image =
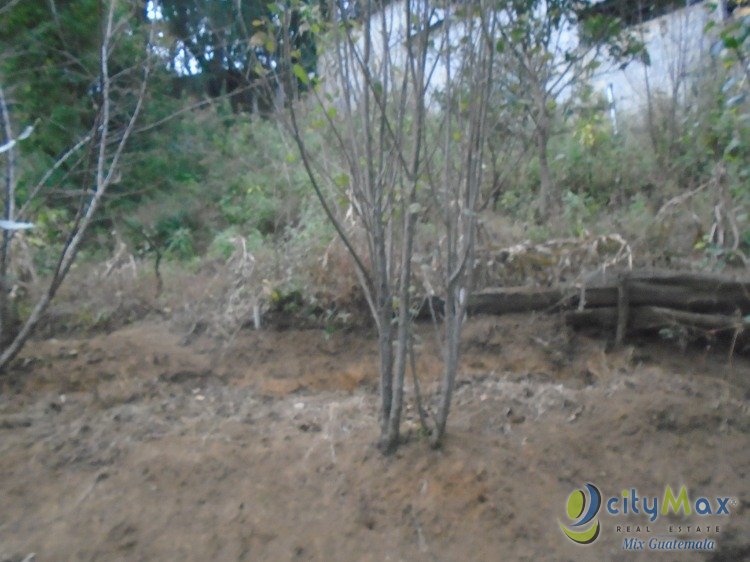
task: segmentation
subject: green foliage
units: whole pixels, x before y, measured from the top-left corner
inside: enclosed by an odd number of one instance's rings
[[[571,228],[573,232],[576,236],[583,236],[586,231],[585,225],[596,213],[598,209],[596,204],[592,197],[589,196],[585,193],[579,194],[566,190],[563,194],[563,211],[566,222]]]
[[[300,0],[284,6],[267,0],[255,0],[240,2],[233,0],[155,0],[154,7],[159,9],[169,32],[164,40],[166,50],[172,54],[168,64],[172,71],[183,78],[183,82],[193,88],[202,87],[212,98],[229,93],[233,111],[251,111],[256,107],[263,112],[273,111],[275,91],[282,85],[290,92],[291,80],[290,71],[282,54],[286,48],[295,54],[296,61],[290,70],[301,85],[301,90],[307,89],[308,73],[317,70],[317,32],[307,22],[306,15],[316,3]]]
[[[708,182],[720,169],[741,236],[739,251],[750,255],[750,115],[748,109],[746,68],[750,19],[737,20],[721,31],[720,64],[710,64],[690,80],[684,100],[653,94],[649,123],[645,110],[620,115],[620,133],[612,131],[605,101],[584,84],[600,63],[590,55],[601,50],[616,64],[646,56],[644,49],[617,20],[595,16],[583,20],[581,42],[559,48],[554,34],[580,20],[575,0],[501,2],[512,9],[513,18],[496,39],[499,82],[486,120],[492,126],[484,194],[500,186],[491,211],[523,225],[520,236],[538,243],[559,235],[582,235],[587,231],[615,227],[636,237],[652,227],[653,215],[664,202]],[[336,235],[314,197],[305,171],[280,124],[237,114],[237,103],[213,100],[210,105],[188,108],[195,101],[178,95],[178,75],[187,73],[170,53],[154,70],[143,117],[122,161],[121,178],[108,192],[101,217],[86,243],[88,257],[110,256],[114,227],[136,255],[187,264],[203,257],[225,263],[242,247],[257,261],[253,282],[266,282],[278,295],[268,297],[282,311],[298,311],[308,286],[326,286],[336,299],[357,284],[345,254],[330,243]],[[33,135],[19,147],[23,157],[19,171],[18,204],[22,204],[40,175],[92,125],[97,110],[100,16],[97,0],[71,0],[53,3],[23,2],[0,14],[0,76],[12,95],[15,129],[40,119]],[[191,52],[201,71],[187,89],[195,93],[226,94],[235,69],[245,81],[257,79],[278,59],[283,40],[278,17],[283,6],[277,3],[194,0],[162,0],[161,47]],[[54,266],[78,207],[80,190],[91,186],[91,171],[85,171],[89,156],[84,150],[52,176],[29,215],[37,227],[24,236],[42,276]],[[318,47],[325,31],[325,11],[313,2],[294,2],[293,49],[285,76],[302,91],[316,86]],[[326,111],[309,111],[300,103],[299,118],[310,153],[319,155],[331,201],[351,186],[354,179],[340,170],[332,140],[325,136],[327,118],[341,123],[345,112],[334,108],[335,97],[320,90],[331,102]],[[117,43],[112,67],[118,81],[117,130],[132,107],[130,88],[139,76],[145,18],[131,15],[125,19],[133,30]],[[549,167],[562,201],[559,223],[530,224],[540,184],[540,165],[535,139],[539,115],[549,117]],[[420,192],[417,204],[424,224],[421,248],[434,248],[439,217],[427,193]],[[732,264],[736,256],[705,237],[695,249],[708,260]],[[706,225],[712,220],[712,201],[694,211]],[[442,134],[440,120],[427,115],[428,136]],[[457,95],[455,107],[437,109],[460,115],[464,101]],[[525,69],[522,60],[533,61],[536,77]],[[538,17],[542,3],[548,6],[547,18]],[[374,95],[383,96],[383,85],[375,83]],[[224,49],[221,62],[210,53]],[[554,79],[560,69],[567,72],[559,82]],[[414,127],[413,120],[403,119],[403,127]],[[460,142],[461,130],[449,131]]]
[[[191,229],[186,227],[180,227],[171,232],[167,240],[166,250],[169,254],[178,258],[179,259],[187,259],[194,256],[193,240],[192,239],[193,235]]]
[[[33,201],[29,201],[32,188],[59,158],[93,129],[101,107],[100,52],[102,13],[100,2],[93,0],[71,0],[64,2],[14,2],[0,11],[0,80],[10,101],[11,124],[15,134],[28,124],[35,123],[34,131],[28,139],[19,144],[16,172],[16,207],[28,206],[24,217],[37,225],[26,237],[35,250],[33,259],[40,272],[45,273],[57,264],[59,250],[69,235],[76,214],[95,182],[93,164],[97,157],[93,145],[85,144],[54,172]],[[135,94],[142,78],[146,36],[141,20],[131,17],[129,4],[120,2],[115,17],[128,23],[127,32],[118,33],[108,61],[112,90],[110,112],[110,131],[115,135],[129,119],[135,104]],[[134,185],[126,180],[114,185],[109,196],[125,199]],[[109,226],[108,220],[97,223],[105,233]]]
[[[268,193],[261,186],[250,184],[246,186],[245,180],[233,184],[219,200],[219,208],[223,218],[231,225],[241,225],[258,230],[262,234],[266,235],[271,234],[276,230],[276,221],[278,214],[278,207],[281,202]]]
[[[100,3],[96,0],[72,0],[64,2],[19,2],[0,14],[0,48],[4,54],[0,61],[0,74],[3,78],[5,87],[12,91],[14,100],[13,109],[15,120],[20,123],[38,121],[34,134],[23,146],[27,154],[32,154],[45,164],[68,148],[90,128],[100,103],[99,65],[100,61],[101,16]],[[145,39],[144,31],[137,20],[128,19],[131,31],[120,38],[109,62],[110,72],[117,85],[113,109],[129,110],[127,86],[140,79],[140,67]],[[127,17],[127,3],[121,3],[118,17]],[[114,115],[116,124],[124,116]]]
[[[595,72],[602,66],[625,65],[635,58],[648,59],[643,43],[617,18],[587,9],[584,3],[573,0],[507,0],[498,6],[503,10],[496,43],[497,56],[492,113],[497,123],[496,130],[503,136],[511,135],[522,137],[529,152],[534,149],[538,162],[538,218],[547,219],[551,209],[560,203],[563,190],[556,182],[550,164],[549,143],[563,128],[567,119],[574,114],[579,100],[575,89],[583,89]],[[597,123],[592,123],[579,130],[583,144],[592,145],[595,139],[584,137],[594,133]]]
[[[21,2],[0,15],[0,43],[4,55],[0,61],[0,75],[11,79],[18,93],[14,96],[18,102],[14,108],[17,118],[41,119],[31,142],[43,152],[54,155],[63,151],[71,138],[88,128],[95,111],[90,94],[95,87],[98,74],[99,9],[97,0],[78,0],[60,4],[55,17],[50,12],[49,5],[44,2]]]
[[[235,240],[239,235],[237,227],[231,227],[221,231],[215,236],[210,245],[208,251],[208,256],[223,261],[227,261],[235,250]]]
[[[304,305],[304,300],[302,292],[298,289],[291,289],[287,291],[283,291],[275,288],[271,293],[271,303],[275,311],[293,314],[299,312]]]
[[[607,54],[611,62],[624,65],[637,56],[646,57],[644,45],[617,18],[581,11],[582,3],[576,0],[508,0],[500,4],[506,17],[498,30],[500,35],[496,43],[496,49],[505,61],[500,78],[508,92],[510,101],[522,105],[538,104],[540,100],[529,97],[543,95],[544,101],[557,101],[559,94],[575,82],[579,82],[602,64],[602,59],[596,54]],[[564,33],[570,36],[564,40],[559,39]],[[541,90],[534,93],[532,87]]]

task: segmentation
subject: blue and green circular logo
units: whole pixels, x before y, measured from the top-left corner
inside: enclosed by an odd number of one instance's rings
[[[559,522],[560,528],[567,537],[575,543],[583,545],[592,543],[599,537],[600,525],[597,515],[601,506],[601,494],[598,488],[590,483],[585,483],[585,490],[581,489],[574,490],[568,498],[566,506],[566,513],[572,524],[568,525]]]

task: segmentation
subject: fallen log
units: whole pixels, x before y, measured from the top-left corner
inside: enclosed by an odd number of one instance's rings
[[[559,289],[533,289],[521,287],[522,288],[496,289],[490,289],[471,294],[467,306],[467,314],[488,314],[499,315],[516,312],[529,312],[548,309],[554,307],[563,297],[563,292]],[[443,299],[434,295],[424,299],[416,315],[416,319],[430,319],[433,314],[442,315],[444,303]]]
[[[577,307],[581,299],[581,290],[577,288],[541,288],[516,287],[512,288],[489,289],[474,293],[469,298],[467,306],[467,314],[484,314],[497,315],[540,311],[545,312],[553,312],[570,309]],[[606,306],[615,302],[617,297],[617,287],[593,287],[586,289],[584,299],[587,306]],[[424,299],[416,315],[417,319],[431,319],[430,307],[437,314],[442,314],[443,308],[443,299],[433,296]]]
[[[745,317],[697,313],[652,306],[630,307],[627,330],[629,333],[653,330],[676,326],[682,326],[715,333],[724,332],[750,331],[750,321]],[[602,307],[583,310],[569,311],[565,313],[565,320],[568,325],[578,328],[591,327],[610,329],[615,329],[618,322],[618,307]]]
[[[635,272],[627,277],[628,306],[652,306],[692,312],[731,315],[738,313],[743,316],[750,313],[750,282],[739,281],[710,274],[674,274],[658,273],[652,279],[642,272]],[[520,287],[483,290],[472,294],[469,298],[467,309],[468,314],[486,314],[499,315],[513,313],[541,311],[549,312],[617,306],[622,285],[619,281],[617,284],[583,287],[541,288]],[[427,319],[431,318],[430,305],[437,315],[442,313],[443,300],[434,296],[424,300],[417,314],[418,319]]]
[[[746,313],[750,313],[750,290],[745,289],[742,284],[737,283],[731,284],[726,282],[720,289],[718,285],[706,287],[702,286],[665,284],[659,282],[628,280],[628,289],[631,305],[635,306],[644,305],[678,309],[696,312],[706,312],[733,313],[737,310]]]
[[[731,274],[704,272],[676,271],[653,269],[634,270],[627,275],[634,280],[645,281],[653,284],[676,285],[710,291],[720,291],[728,287],[735,286],[742,286],[745,292],[750,292],[750,277],[746,272]]]
[[[472,314],[503,314],[515,312],[526,312],[553,309],[558,306],[564,301],[565,295],[564,290],[547,288],[539,289],[517,288],[509,289],[495,289],[479,292],[470,296],[466,311]]]

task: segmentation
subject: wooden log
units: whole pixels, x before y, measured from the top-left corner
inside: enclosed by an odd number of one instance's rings
[[[618,301],[618,289],[623,275],[628,277],[628,295],[630,304],[634,306],[658,306],[698,312],[715,312],[733,314],[738,310],[744,314],[750,314],[750,281],[710,273],[672,272],[657,271],[653,272],[636,271],[631,273],[621,274],[620,278],[609,284],[589,287],[586,291],[593,298],[586,298],[585,307],[598,306],[615,306]]]
[[[583,308],[591,307],[614,306],[618,300],[618,285],[604,285],[602,286],[593,286],[580,288],[574,287],[567,289],[565,299],[560,309]]]
[[[620,347],[624,342],[628,326],[630,310],[630,285],[628,276],[624,275],[620,280],[618,288],[617,315],[617,322],[615,340],[615,346]]]
[[[725,284],[722,289],[714,288],[699,288],[687,285],[670,285],[645,281],[630,281],[628,285],[629,289],[630,303],[634,306],[646,305],[700,312],[711,312],[732,313],[736,310],[746,313],[750,313],[750,290],[746,291],[741,284]]]
[[[627,306],[644,306],[659,307],[698,313],[732,315],[738,312],[743,316],[750,314],[750,282],[713,274],[662,272],[632,272],[627,275]],[[550,312],[580,308],[616,307],[621,300],[621,281],[617,283],[587,287],[536,288],[522,287],[483,290],[470,296],[467,308],[468,314],[502,314],[539,311]],[[430,303],[437,315],[442,313],[443,300],[434,296],[425,300],[417,314],[418,319],[430,319]]]
[[[565,293],[563,289],[554,289],[546,288],[540,289],[515,288],[511,289],[500,289],[483,291],[471,295],[466,310],[471,314],[504,314],[516,312],[525,312],[551,310],[563,303],[565,299]]]
[[[725,274],[706,272],[676,271],[653,269],[631,271],[629,275],[631,279],[638,281],[645,281],[653,284],[676,285],[711,291],[714,290],[719,291],[729,286],[742,286],[745,291],[750,291],[750,272],[740,272],[733,274]]]
[[[499,315],[517,312],[528,312],[552,309],[560,302],[564,300],[564,292],[560,289],[540,289],[521,287],[505,289],[490,289],[472,294],[467,305],[467,313],[472,314],[490,314]],[[417,319],[430,319],[432,315],[431,307],[435,314],[442,315],[444,302],[439,296],[425,298],[416,316]]]
[[[642,306],[630,308],[628,328],[628,332],[648,331],[677,325],[717,332],[725,331],[750,330],[750,321],[739,317],[714,314],[704,314],[670,309],[661,307]],[[579,311],[570,311],[565,313],[565,322],[572,327],[593,327],[609,329],[615,329],[618,321],[618,307],[602,307]]]
[[[468,314],[488,314],[497,315],[538,311],[551,312],[570,309],[578,306],[581,296],[581,290],[576,288],[542,288],[516,287],[515,288],[489,289],[474,293],[469,298],[467,309]],[[595,287],[586,289],[584,299],[587,306],[607,306],[616,302],[617,294],[617,287]],[[431,318],[430,305],[436,314],[442,314],[443,308],[443,300],[439,297],[433,296],[424,299],[415,318],[425,320]]]

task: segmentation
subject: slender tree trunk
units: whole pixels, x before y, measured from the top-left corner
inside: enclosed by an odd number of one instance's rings
[[[539,200],[538,203],[539,215],[542,220],[548,219],[556,202],[557,196],[552,179],[548,158],[549,128],[549,120],[545,113],[540,119],[537,127],[536,140],[539,160],[540,182]]]
[[[414,226],[414,216],[409,210],[405,208],[404,219],[404,236],[401,260],[401,270],[399,284],[399,310],[393,390],[393,396],[386,438],[383,446],[384,452],[391,452],[398,446],[401,414],[403,405],[404,384],[411,334],[410,299],[411,265],[413,250]]]
[[[386,306],[380,306],[380,310],[378,333],[380,368],[380,384],[381,406],[380,414],[381,434],[381,439],[387,435],[391,409],[393,381],[393,341],[391,317],[391,306],[389,302]]]
[[[386,240],[382,220],[382,207],[376,203],[373,214],[375,218],[372,236],[373,254],[371,258],[374,265],[375,281],[377,324],[379,343],[380,371],[380,385],[381,407],[380,415],[381,431],[381,441],[387,433],[391,411],[393,380],[393,352],[392,299],[387,262]]]
[[[644,64],[643,71],[646,99],[646,106],[647,112],[646,114],[649,137],[653,152],[656,157],[658,174],[662,175],[666,167],[667,162],[664,161],[662,148],[659,141],[659,135],[657,129],[654,104],[655,105],[650,78],[649,67]],[[640,34],[641,40],[645,42],[645,36],[642,28]]]
[[[9,293],[10,289],[8,281],[10,244],[12,236],[12,230],[4,229],[2,233],[2,246],[0,250],[0,344],[4,345],[12,338],[11,329],[13,322],[9,300]],[[15,147],[10,147],[6,153],[5,190],[4,197],[4,211],[3,216],[6,221],[14,221],[15,200]],[[2,145],[11,142],[13,137],[9,111],[3,89],[0,86],[0,119],[2,123]]]
[[[434,447],[439,447],[445,434],[448,416],[449,416],[456,375],[458,369],[460,330],[463,310],[459,301],[458,287],[451,287],[446,295],[444,328],[445,332],[444,343],[444,367],[441,385],[440,403],[436,417],[436,426],[430,443]]]

